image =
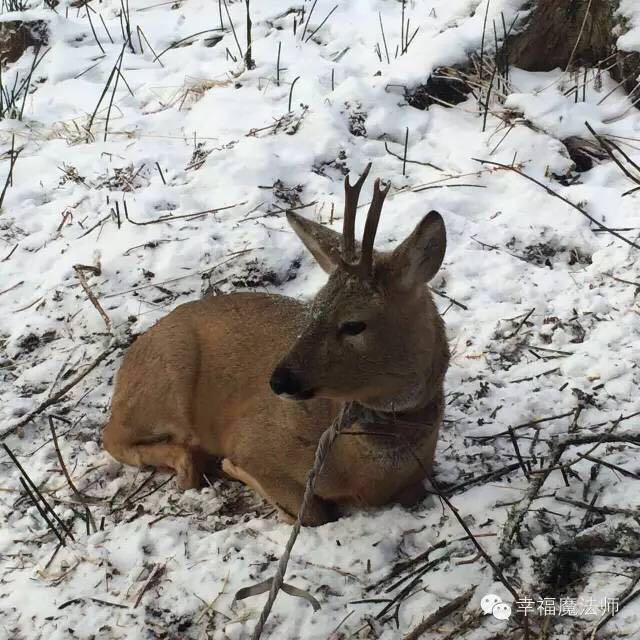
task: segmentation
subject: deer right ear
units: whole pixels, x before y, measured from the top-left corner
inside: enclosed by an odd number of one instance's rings
[[[408,289],[428,282],[435,276],[443,261],[446,249],[446,234],[444,222],[440,214],[435,211],[430,211],[418,224],[414,230],[393,252],[391,258],[391,263],[402,285]]]
[[[340,250],[342,239],[342,235],[318,223],[309,220],[293,212],[288,212],[287,217],[289,224],[313,256],[324,271],[330,274],[337,268],[340,262]]]

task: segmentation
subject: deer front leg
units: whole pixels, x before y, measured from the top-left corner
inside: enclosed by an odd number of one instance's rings
[[[294,523],[302,503],[305,488],[292,480],[285,478],[273,479],[269,478],[258,480],[244,469],[234,464],[230,459],[226,458],[222,462],[222,470],[229,476],[247,485],[277,509],[279,519],[289,524]],[[306,526],[318,526],[337,519],[337,512],[334,505],[316,496],[313,496],[301,523]]]

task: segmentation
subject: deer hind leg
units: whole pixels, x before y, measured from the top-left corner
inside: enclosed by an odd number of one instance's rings
[[[294,523],[302,503],[304,487],[292,480],[283,479],[259,481],[244,469],[234,464],[230,459],[226,458],[222,462],[222,470],[230,477],[243,483],[248,486],[276,508],[280,520],[289,524]],[[317,526],[337,519],[337,514],[334,505],[314,495],[303,518],[303,524],[307,526]]]
[[[168,439],[152,442],[137,442],[123,437],[119,430],[111,423],[104,429],[103,440],[104,447],[114,458],[123,463],[136,466],[169,467],[175,471],[178,486],[182,489],[196,488],[202,486],[203,470],[203,457],[197,449],[184,444],[177,443]]]

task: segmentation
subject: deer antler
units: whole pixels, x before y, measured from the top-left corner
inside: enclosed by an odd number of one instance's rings
[[[359,260],[355,263],[355,222],[359,196],[362,186],[373,164],[369,163],[362,174],[353,186],[349,182],[348,174],[345,178],[345,203],[343,225],[343,243],[341,261],[343,269],[358,277],[367,279],[373,275],[373,246],[383,205],[390,188],[390,182],[384,189],[380,189],[380,179],[375,179],[373,197],[369,207],[363,236],[361,254]]]
[[[345,176],[344,186],[345,188],[345,198],[343,222],[343,246],[342,257],[345,262],[349,264],[353,262],[355,258],[355,222],[359,197],[362,186],[368,175],[372,164],[369,163],[355,184],[352,186],[349,181],[349,175]]]
[[[383,189],[380,188],[380,179],[375,179],[373,197],[368,212],[363,236],[361,254],[358,266],[363,276],[370,277],[373,275],[373,247],[382,208],[386,197],[390,188],[390,183]]]

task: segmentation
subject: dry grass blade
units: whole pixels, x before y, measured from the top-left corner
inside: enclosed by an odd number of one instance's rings
[[[114,68],[117,74],[116,76],[107,110],[103,140],[106,142],[108,135],[108,129],[111,112],[117,89],[119,80],[121,77],[124,81],[121,70],[124,57],[125,46],[124,48],[124,44],[119,58]],[[131,92],[130,87],[129,90]]]
[[[208,29],[201,31],[195,33],[180,39],[174,42],[159,53],[160,54],[155,55],[154,61],[159,61],[160,57],[170,50],[187,41],[197,36],[214,31],[220,31],[220,28],[215,28],[211,29]],[[145,40],[151,49],[151,47],[147,39],[145,35]]]
[[[292,100],[293,94],[293,90],[295,85],[300,78],[300,76],[297,76],[292,82],[290,86],[289,96],[288,101],[288,111],[290,114],[291,110]]]
[[[250,0],[245,0],[246,10],[246,36],[247,44],[244,58],[245,62],[245,65],[248,70],[251,70],[255,68],[255,62],[252,57],[252,23],[250,11]]]
[[[335,5],[330,11],[327,15],[322,21],[316,29],[312,32],[310,34],[304,41],[307,42],[321,29],[333,13],[338,7],[338,5]]]
[[[309,22],[314,11],[318,0],[314,0],[314,1],[309,12],[307,16],[307,19],[304,26],[301,39],[302,40],[304,41]]]
[[[117,72],[120,63],[124,54],[126,43],[122,47],[121,51],[103,89],[99,99],[86,127],[87,136],[91,138],[91,130],[95,119],[101,104]]]
[[[102,45],[99,40],[92,21],[91,16],[90,9],[88,5],[88,3],[85,7],[87,16],[90,26],[92,32],[95,40],[98,46],[104,55],[105,51]]]
[[[237,36],[234,24],[231,18],[228,6],[226,0],[223,0],[228,19],[232,32],[235,41],[238,48],[240,59],[243,55],[242,49]]]
[[[159,56],[156,53],[143,30],[138,25],[136,28],[138,35],[139,44],[141,51],[143,51],[142,44],[142,38],[144,38],[145,42],[154,56],[154,61],[157,61],[160,65],[160,66],[164,68],[164,64],[159,60]]]
[[[234,596],[234,600],[240,600],[262,594],[268,592],[272,585],[272,579],[268,579],[261,583],[240,589]],[[301,598],[310,603],[314,611],[318,611],[321,607],[317,599],[312,596],[309,592],[289,584],[283,582],[280,588],[280,590],[292,596]]]
[[[15,150],[14,144],[14,140],[15,136],[12,134],[12,146],[10,162],[9,170],[1,193],[0,194],[0,214],[8,187],[12,182],[13,175],[13,171],[19,155],[23,148]]]
[[[390,63],[390,59],[385,34],[381,14],[379,11],[379,21],[383,42],[387,61],[388,65]]]
[[[27,493],[34,503],[40,513],[42,514],[42,509],[52,516],[60,526],[67,536],[74,540],[73,534],[48,503],[38,488],[22,466],[13,452],[6,443],[3,443],[3,447],[13,463],[21,474],[21,482]],[[60,540],[61,544],[65,544],[59,533],[50,522],[49,518],[42,515],[45,519]],[[37,497],[40,502],[35,498]]]
[[[62,546],[66,546],[64,538],[56,528],[46,512],[39,503],[37,499],[30,489],[24,478],[20,477],[20,481],[26,493],[35,507],[50,529],[58,539]]]
[[[594,137],[608,156],[621,170],[624,174],[626,176],[636,184],[640,186],[640,168],[619,146],[611,140],[604,137],[596,133],[589,123],[585,121],[585,125],[589,131]],[[635,175],[629,171],[615,155],[614,151],[620,154],[633,168],[637,173]]]

